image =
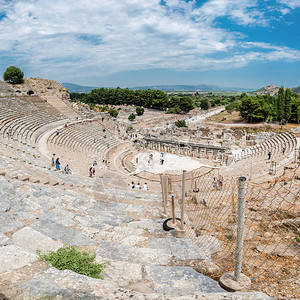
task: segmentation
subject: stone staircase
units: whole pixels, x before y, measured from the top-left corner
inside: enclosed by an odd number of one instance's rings
[[[45,96],[45,99],[46,97],[48,103],[54,107],[59,111],[65,116],[70,119],[80,118],[80,115],[63,101],[56,96]]]
[[[190,261],[209,259],[188,238],[176,239],[172,234],[163,231],[162,226],[160,196],[148,192],[114,189],[114,195],[111,188],[92,187],[98,197],[90,197],[85,194],[50,186],[43,187],[16,179],[1,178],[0,198],[5,200],[0,202],[0,284],[0,292],[10,298],[19,299],[39,299],[46,296],[68,299],[262,299],[269,299],[263,293],[246,293],[230,294],[223,290],[217,282],[187,266],[179,266],[178,263],[188,266]],[[39,249],[43,251],[56,250],[64,243],[91,250],[96,253],[96,262],[106,262],[107,266],[103,272],[104,280],[94,279],[66,270],[60,271],[39,261],[35,251]],[[24,271],[27,275],[22,277]]]

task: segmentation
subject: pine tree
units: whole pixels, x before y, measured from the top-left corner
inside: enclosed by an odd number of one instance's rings
[[[285,97],[284,86],[282,86],[279,88],[278,95],[276,103],[277,118],[280,122],[282,120],[284,116],[285,106]]]
[[[285,92],[285,97],[284,114],[284,118],[288,121],[290,119],[291,115],[291,97],[292,93],[290,89],[288,87]]]

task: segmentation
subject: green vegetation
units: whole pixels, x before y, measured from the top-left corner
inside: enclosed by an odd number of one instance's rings
[[[131,125],[129,125],[126,130],[126,132],[128,132],[132,130],[133,130],[133,126]]]
[[[244,93],[241,96],[241,101],[235,101],[225,106],[226,110],[230,112],[234,110],[239,111],[241,116],[249,122],[257,122],[266,120],[270,122],[279,121],[283,123],[288,122],[300,122],[300,94],[292,93],[289,88],[285,89],[282,85],[279,90],[277,97],[273,97],[269,95],[263,95],[249,96]]]
[[[137,114],[142,113],[143,107],[157,109],[162,110],[173,109],[168,113],[187,112],[194,108],[193,98],[187,96],[181,97],[174,97],[176,96],[169,97],[163,92],[159,90],[131,90],[127,88],[123,89],[119,88],[113,89],[99,88],[101,89],[94,89],[89,93],[70,93],[71,101],[76,101],[78,100],[84,103],[90,103],[103,105],[107,104],[114,105],[135,105],[141,108],[137,110]]]
[[[144,114],[144,108],[139,106],[137,106],[136,109],[136,113],[139,117],[140,116]]]
[[[104,268],[106,264],[99,264],[94,262],[96,255],[94,254],[90,254],[84,251],[80,251],[76,249],[76,248],[72,246],[65,245],[61,248],[54,252],[52,251],[43,255],[38,249],[37,253],[41,259],[46,261],[56,268],[60,270],[70,270],[80,274],[88,276],[94,278],[102,279],[104,278],[100,275]]]
[[[114,109],[109,109],[108,112],[110,115],[111,116],[115,118],[117,118],[118,114],[118,111]]]
[[[179,121],[175,121],[175,125],[180,128],[181,127],[187,127],[185,120],[177,120]]]
[[[131,121],[133,121],[135,118],[136,117],[135,114],[133,114],[133,113],[129,115],[128,119]]]
[[[23,83],[24,81],[23,76],[24,78],[24,73],[18,68],[14,66],[11,66],[7,68],[3,75],[4,82],[5,81],[6,81],[10,83],[16,84]]]

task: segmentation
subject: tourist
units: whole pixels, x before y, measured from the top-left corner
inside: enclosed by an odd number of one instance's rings
[[[221,188],[222,190],[223,183],[223,179],[221,175],[219,178],[218,184],[220,190]]]
[[[98,166],[96,159],[95,161],[94,159],[93,166]]]
[[[283,147],[282,152],[283,156],[285,154],[285,150],[286,150],[284,145]]]
[[[213,181],[213,188],[217,188],[217,180],[214,176]]]
[[[136,187],[135,185],[135,189],[140,190],[141,188],[140,183],[137,183]]]
[[[90,167],[89,172],[89,177],[93,177],[93,174],[92,167]]]
[[[56,170],[60,170],[60,165],[59,158],[57,158],[55,162],[56,168]]]
[[[138,164],[139,160],[140,159],[136,158],[136,164]]]
[[[68,164],[67,164],[64,169],[65,173],[68,174],[72,174],[72,170],[70,168]]]
[[[271,151],[269,151],[268,154],[268,160],[272,159],[271,158]]]
[[[135,188],[134,182],[131,182],[129,185],[130,188],[133,189]]]
[[[148,186],[146,182],[145,183],[143,186],[143,190],[146,190],[144,191],[148,190]]]
[[[52,166],[55,166],[55,152],[52,156]]]
[[[58,137],[59,133],[59,129],[56,130],[56,134]]]
[[[93,166],[91,167],[93,175],[95,175],[95,167]]]

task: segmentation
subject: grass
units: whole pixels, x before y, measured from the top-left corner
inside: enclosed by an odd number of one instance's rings
[[[49,263],[54,267],[60,270],[70,270],[80,274],[99,279],[103,279],[104,278],[100,275],[103,270],[105,266],[105,263],[99,264],[94,261],[96,255],[83,251],[79,251],[74,246],[65,245],[59,249],[55,252],[53,251],[46,253],[42,254],[40,250],[35,251],[41,259]]]

